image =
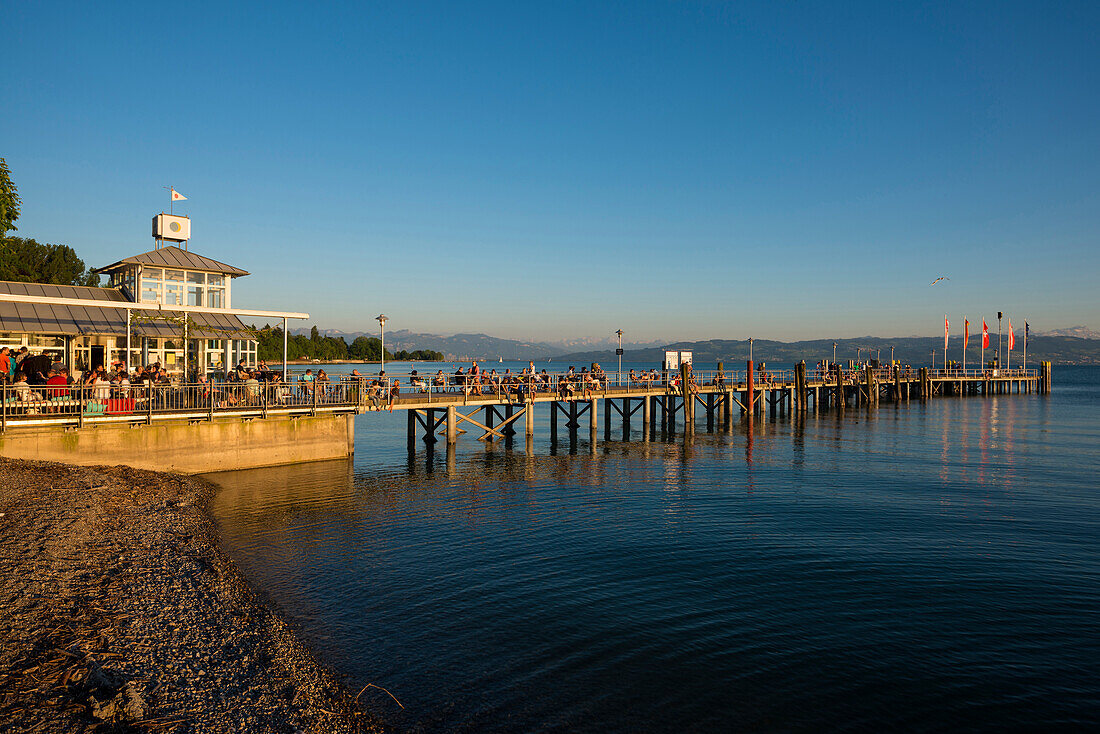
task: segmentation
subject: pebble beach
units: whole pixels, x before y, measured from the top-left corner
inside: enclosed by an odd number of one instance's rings
[[[385,730],[308,650],[278,613],[259,599],[218,547],[216,527],[203,509],[214,488],[201,479],[118,467],[86,467],[0,459],[0,684],[0,729],[23,732],[376,732]]]

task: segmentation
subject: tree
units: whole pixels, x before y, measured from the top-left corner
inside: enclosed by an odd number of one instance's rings
[[[16,237],[5,237],[3,241],[4,249],[4,256],[0,261],[0,280],[68,285],[99,286],[99,276],[86,266],[71,247],[65,245],[43,244],[33,239]]]
[[[17,230],[13,222],[19,218],[21,201],[16,188],[10,177],[10,171],[4,158],[0,156],[0,238],[5,237],[7,232]]]

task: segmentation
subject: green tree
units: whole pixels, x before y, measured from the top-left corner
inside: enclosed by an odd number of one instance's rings
[[[10,171],[4,158],[0,156],[0,238],[5,238],[7,231],[17,231],[14,222],[19,218],[21,201],[16,188],[10,177]]]
[[[99,286],[99,276],[89,269],[72,248],[66,245],[42,244],[33,239],[16,237],[5,237],[3,241],[4,249],[4,257],[0,259],[0,280],[68,285]]]

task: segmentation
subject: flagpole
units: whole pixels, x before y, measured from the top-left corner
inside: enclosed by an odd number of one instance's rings
[[[948,346],[949,324],[947,320],[947,316],[945,313],[944,330],[944,370],[947,371],[947,350]]]
[[[1026,362],[1027,348],[1028,334],[1029,328],[1028,323],[1025,318],[1025,330],[1023,350],[1023,369],[1026,374]]]
[[[968,336],[968,320],[964,317],[964,334],[963,353],[962,368],[964,375],[966,370],[966,356]]]

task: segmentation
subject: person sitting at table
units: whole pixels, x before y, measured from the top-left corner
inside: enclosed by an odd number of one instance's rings
[[[255,405],[259,403],[260,393],[260,385],[255,372],[249,371],[245,383],[245,388],[248,404]]]
[[[62,366],[59,370],[53,371],[47,382],[47,386],[50,388],[47,393],[50,398],[63,398],[69,396],[68,383],[68,369]]]
[[[446,384],[446,379],[443,373],[442,369],[439,369],[435,377],[433,378],[432,383],[433,386],[443,388]]]
[[[422,393],[427,392],[427,387],[423,379],[418,374],[418,370],[413,370],[410,375],[410,383],[411,387]]]
[[[25,373],[21,369],[16,373],[15,380],[12,386],[15,393],[15,399],[20,402],[27,402],[31,400],[33,395]]]

